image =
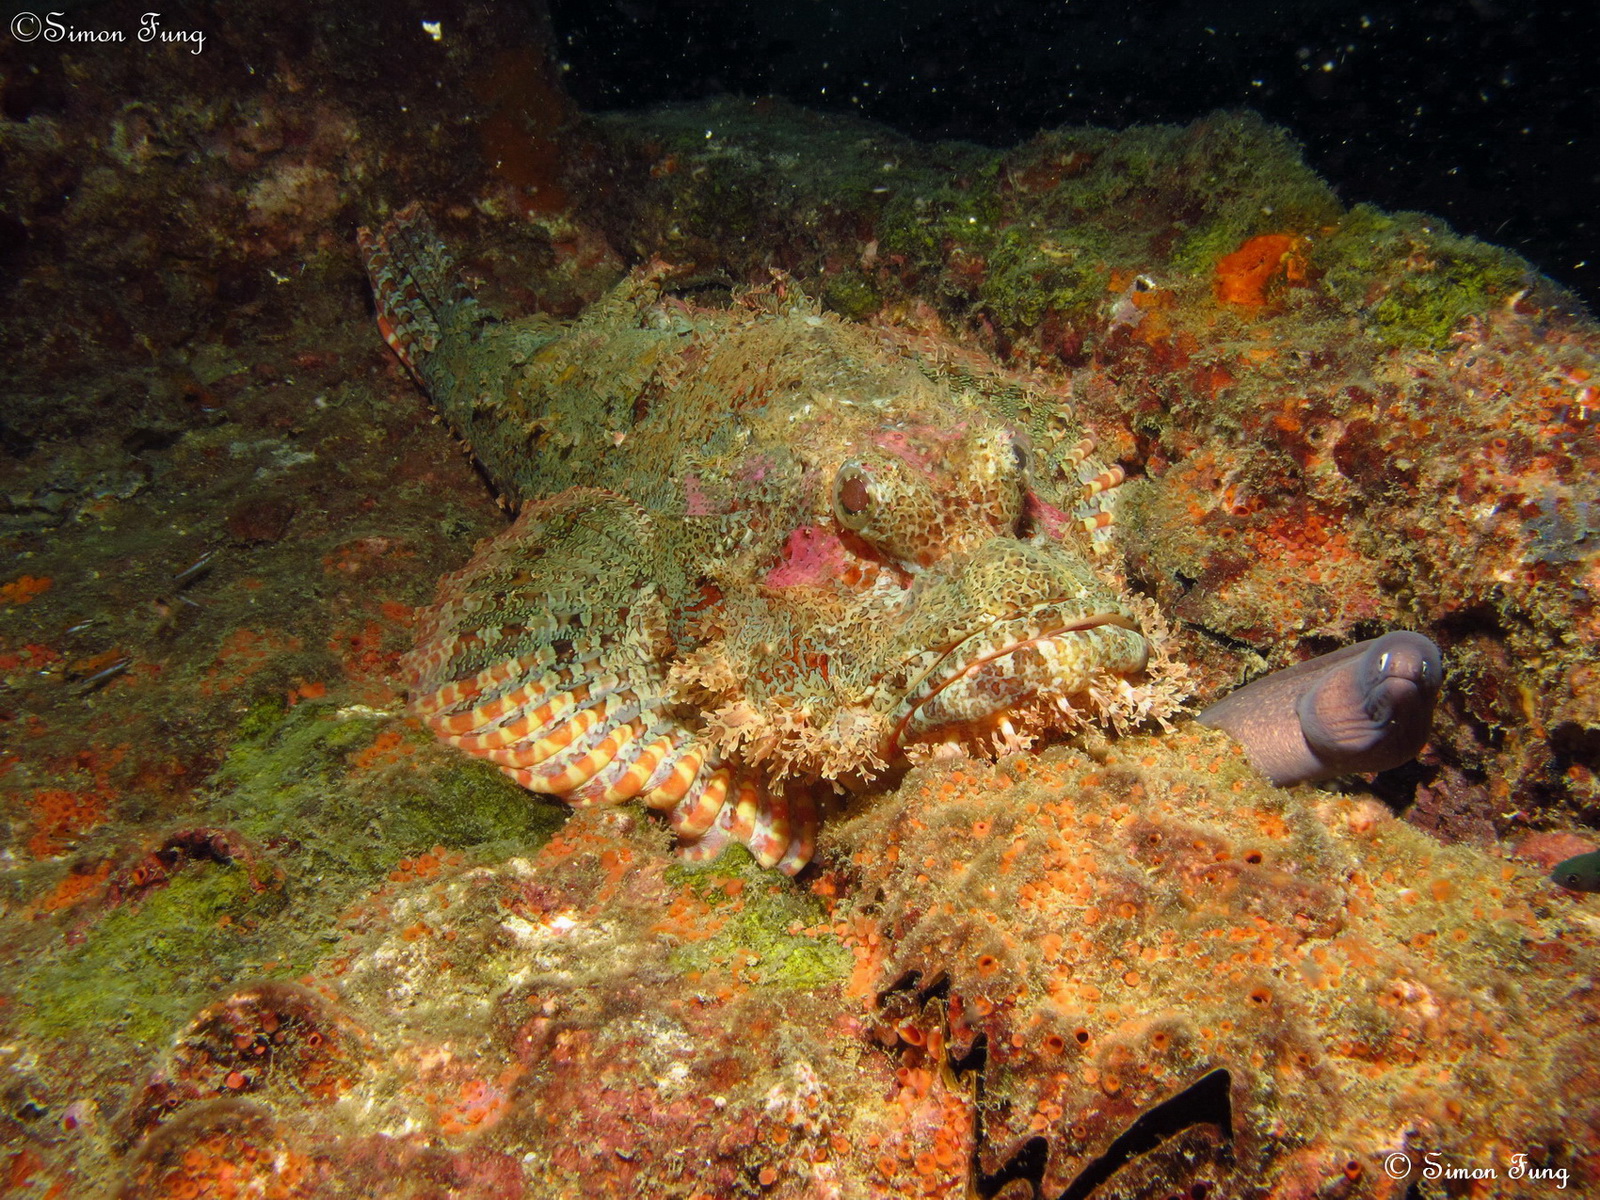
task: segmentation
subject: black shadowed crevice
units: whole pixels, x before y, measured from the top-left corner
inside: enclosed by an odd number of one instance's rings
[[[1151,1150],[1169,1138],[1194,1125],[1215,1125],[1225,1141],[1232,1141],[1231,1077],[1227,1069],[1217,1069],[1202,1077],[1187,1088],[1143,1113],[1096,1159],[1083,1170],[1055,1200],[1084,1200],[1130,1160]],[[997,1195],[1003,1187],[1021,1178],[1030,1182],[1034,1198],[1040,1196],[1048,1155],[1048,1143],[1042,1136],[1027,1139],[995,1173],[985,1174],[977,1162],[982,1143],[981,1127],[974,1141],[973,1170],[977,1194],[985,1200]],[[981,1104],[976,1108],[981,1122]]]

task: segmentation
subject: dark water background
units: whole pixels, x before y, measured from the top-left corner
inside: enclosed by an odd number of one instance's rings
[[[1250,107],[1289,129],[1306,145],[1310,162],[1345,199],[1442,215],[1460,231],[1514,249],[1600,309],[1600,4],[1471,0],[1307,0],[1294,4],[1187,0],[781,0],[550,0],[567,86],[584,109],[622,108],[722,94],[778,94],[810,108],[857,113],[922,138],[956,138],[1005,147],[1055,125],[1185,122],[1218,107]]]

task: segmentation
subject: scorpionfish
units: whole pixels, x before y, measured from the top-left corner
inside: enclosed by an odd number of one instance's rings
[[[489,761],[522,786],[582,806],[637,800],[665,814],[686,859],[705,860],[740,842],[763,864],[793,874],[812,857],[822,803],[931,753],[1016,748],[1038,735],[1106,718],[1118,689],[1143,677],[1151,649],[1134,606],[1104,564],[1112,494],[1122,475],[1091,460],[1093,445],[1013,384],[1003,396],[896,348],[887,335],[837,319],[781,284],[712,309],[666,294],[663,269],[638,271],[568,324],[540,315],[504,321],[473,295],[427,218],[415,204],[360,240],[384,337],[519,516],[443,582],[402,665],[411,711],[446,742]]]

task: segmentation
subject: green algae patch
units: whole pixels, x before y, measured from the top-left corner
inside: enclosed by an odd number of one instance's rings
[[[437,747],[427,739],[424,772],[388,769],[384,778],[372,781],[386,795],[382,814],[375,817],[386,843],[413,852],[439,845],[471,851],[474,857],[490,860],[537,851],[566,822],[571,809],[515,785],[493,767]]]
[[[881,254],[904,256],[914,272],[937,272],[958,246],[978,255],[986,251],[1003,214],[998,197],[999,161],[986,152],[965,163],[965,173],[930,178],[913,176],[897,180],[878,226]]]
[[[259,928],[280,914],[288,900],[279,884],[242,865],[205,865],[182,870],[167,886],[117,910],[90,928],[83,943],[44,961],[18,989],[25,1022],[44,1034],[62,1037],[102,1037],[114,1032],[147,1044],[166,1037],[210,996],[240,975],[272,969],[298,975],[310,966],[311,956],[295,962],[276,961]]]
[[[402,858],[442,845],[488,859],[538,849],[566,818],[568,810],[517,787],[490,766],[447,751],[424,732],[376,712],[338,713],[327,706],[301,705],[285,711],[270,701],[254,709],[241,725],[241,735],[213,781],[230,824],[255,843],[283,846],[297,876],[364,883],[387,872]]]
[[[1535,277],[1531,266],[1510,251],[1453,233],[1444,221],[1415,212],[1385,213],[1368,205],[1355,206],[1333,233],[1315,245],[1311,257],[1313,270],[1322,274],[1323,285],[1344,307],[1361,313],[1377,340],[1399,348],[1443,350],[1463,321],[1509,301]]]
[[[716,863],[701,867],[675,865],[666,869],[666,882],[689,887],[723,924],[711,937],[682,946],[671,955],[672,965],[680,971],[703,971],[732,963],[736,969],[747,967],[766,984],[800,991],[847,982],[853,967],[853,954],[830,934],[810,936],[798,931],[823,925],[829,918],[821,903],[787,879],[759,866],[743,847],[730,847]],[[737,894],[729,895],[729,884],[733,883]]]
[[[1305,163],[1300,145],[1286,130],[1270,124],[1251,111],[1232,111],[1214,114],[1181,129],[1163,169],[1162,186],[1177,189],[1177,210],[1193,231],[1194,247],[1209,243],[1227,253],[1252,235],[1281,232],[1310,232],[1339,220],[1344,210],[1332,189]]]
[[[860,271],[846,270],[828,279],[822,289],[821,299],[829,309],[850,320],[864,320],[878,310],[882,303],[882,297],[869,280]]]
[[[283,721],[290,707],[282,696],[274,694],[262,698],[253,703],[235,729],[234,736],[236,746],[247,746],[271,734]]]
[[[1248,226],[1235,221],[1217,220],[1184,233],[1175,244],[1169,264],[1174,273],[1207,282],[1221,259],[1238,249],[1251,233]]]
[[[990,271],[981,293],[988,309],[1006,328],[1036,327],[1048,313],[1086,312],[1105,298],[1112,272],[1098,248],[1077,238],[1042,239],[1033,234],[1008,231],[997,240],[990,258]]]

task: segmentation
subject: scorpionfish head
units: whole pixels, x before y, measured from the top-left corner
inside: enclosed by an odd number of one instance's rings
[[[1034,472],[1073,469],[1035,454],[1025,431],[999,420],[971,399],[930,387],[877,404],[820,404],[785,438],[801,496],[793,523],[767,540],[771,558],[748,590],[728,589],[697,651],[677,676],[708,716],[708,732],[724,752],[767,764],[775,777],[868,778],[895,759],[949,749],[1013,749],[1050,730],[1076,727],[1101,715],[1118,682],[1144,672],[1150,649],[1131,607],[1097,559],[1089,527],[1103,524],[1101,503],[1087,503],[1074,477],[1076,515],[1039,502]],[[782,453],[768,441],[768,462]]]

